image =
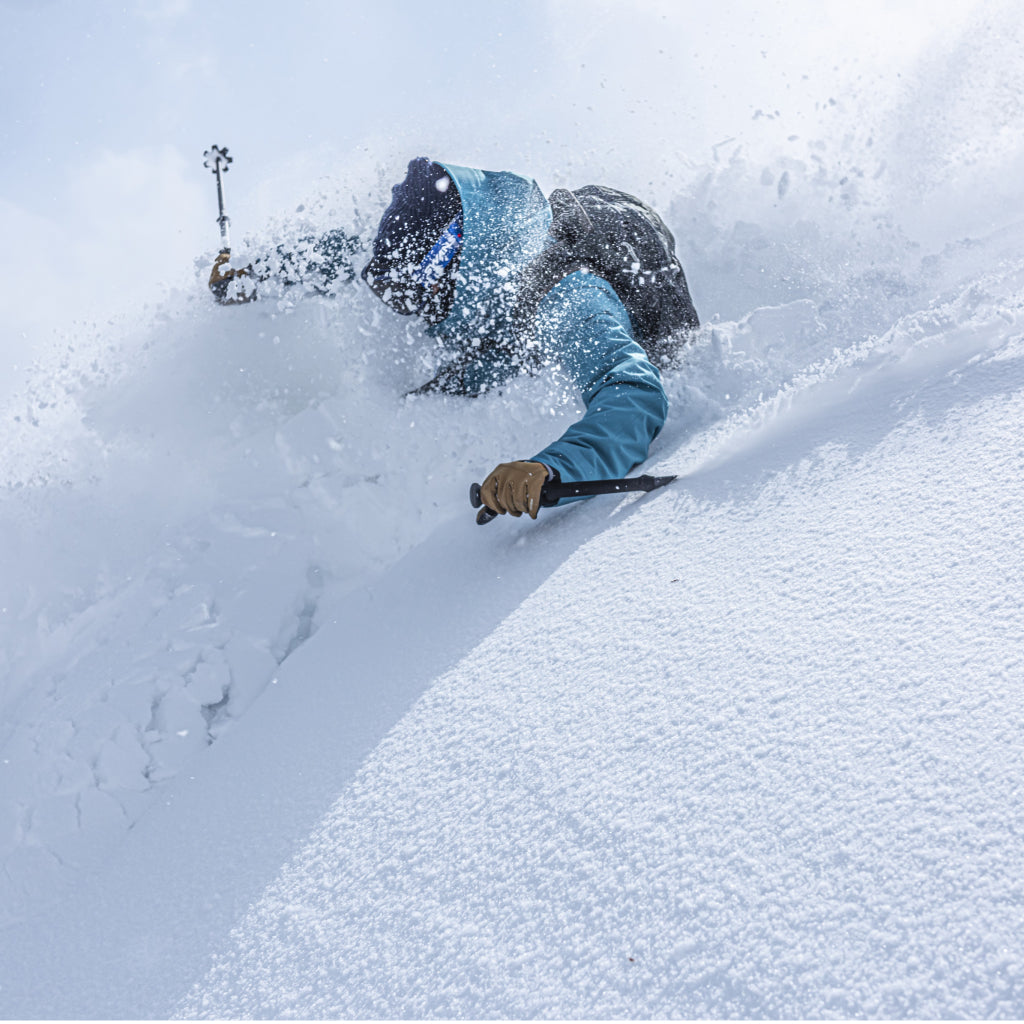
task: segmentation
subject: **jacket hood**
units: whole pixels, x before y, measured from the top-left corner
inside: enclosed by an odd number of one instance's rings
[[[487,171],[441,162],[457,187],[462,206],[463,236],[452,307],[446,319],[428,328],[428,333],[447,339],[481,336],[493,337],[505,327],[513,296],[512,280],[522,266],[541,252],[548,238],[547,230],[551,222],[551,209],[536,181],[515,173]]]

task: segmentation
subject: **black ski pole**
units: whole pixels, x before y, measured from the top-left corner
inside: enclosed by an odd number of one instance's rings
[[[563,498],[578,497],[639,491],[648,492],[661,487],[677,479],[676,475],[658,476],[643,475],[638,477],[570,482],[552,482],[544,485],[541,494],[541,507],[551,507]],[[472,483],[470,490],[470,502],[473,508],[479,509],[476,520],[479,525],[484,525],[499,515],[482,502],[480,484]]]
[[[227,147],[221,148],[213,144],[210,149],[204,152],[204,166],[211,170],[216,178],[219,214],[217,221],[220,227],[221,239],[221,252],[230,253],[229,225],[230,221],[225,212],[222,178],[222,172],[226,174],[233,159],[228,153]]]

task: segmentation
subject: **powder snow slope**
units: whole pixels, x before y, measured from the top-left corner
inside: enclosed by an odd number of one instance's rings
[[[468,507],[384,573],[354,590],[327,588],[316,609],[319,629],[278,666],[274,681],[243,718],[166,785],[102,871],[48,919],[7,930],[3,986],[5,1011],[24,1015],[347,1016],[1019,1016],[1023,1008],[1021,796],[1024,566],[1019,546],[1024,456],[1016,427],[1024,410],[1023,262],[929,311],[902,319],[883,337],[823,360],[767,400],[691,434],[679,424],[667,432],[651,468],[687,474],[665,492],[556,510],[536,524],[501,521],[479,530]],[[770,326],[807,319],[799,303],[706,334],[692,355],[696,365],[715,346],[772,344]],[[680,389],[700,375],[693,367],[673,378]]]
[[[576,511],[520,536],[517,561],[535,562],[570,532],[581,542],[501,624],[428,688],[364,762],[335,805],[246,916],[179,1010],[188,1016],[419,1017],[1019,1016],[1024,1008],[1023,846],[1024,576],[1019,514],[1024,498],[1022,292],[1019,271],[1013,296],[922,337],[919,323],[900,325],[865,362],[822,374],[759,428],[664,494]],[[518,584],[501,540],[477,568],[488,595]],[[656,469],[686,468],[683,446],[664,452]]]

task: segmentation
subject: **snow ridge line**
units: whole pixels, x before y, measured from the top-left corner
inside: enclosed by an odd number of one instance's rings
[[[654,472],[687,475],[711,470],[792,414],[798,414],[817,391],[829,399],[869,386],[880,376],[928,361],[953,367],[1002,348],[1000,358],[1008,358],[1007,335],[1024,317],[1024,266],[979,278],[952,300],[906,315],[881,335],[868,337],[844,349],[835,347],[830,354],[796,371],[770,394],[747,392],[733,397],[741,407],[733,411],[714,405],[684,453],[684,461],[659,459],[651,465]],[[668,387],[686,380],[694,362],[701,367],[704,386],[727,366],[747,357],[737,346],[760,328],[758,322],[767,316],[790,325],[796,333],[806,331],[809,304],[803,301],[755,311],[736,324],[704,327],[695,345],[701,356],[689,352]]]

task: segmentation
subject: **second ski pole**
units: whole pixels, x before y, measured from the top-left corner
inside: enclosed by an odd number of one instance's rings
[[[553,482],[545,484],[541,493],[541,507],[549,507],[555,505],[560,499],[567,498],[640,491],[648,492],[661,487],[677,479],[676,475],[662,476],[641,475],[637,477],[569,482]],[[470,490],[470,502],[472,507],[479,510],[476,520],[479,525],[484,525],[500,515],[485,505],[482,499],[480,483],[472,483]]]
[[[214,145],[204,153],[204,166],[211,170],[216,177],[219,214],[217,220],[220,227],[222,253],[230,253],[229,219],[225,212],[222,173],[226,173],[233,158],[228,155],[227,147],[220,148]]]

